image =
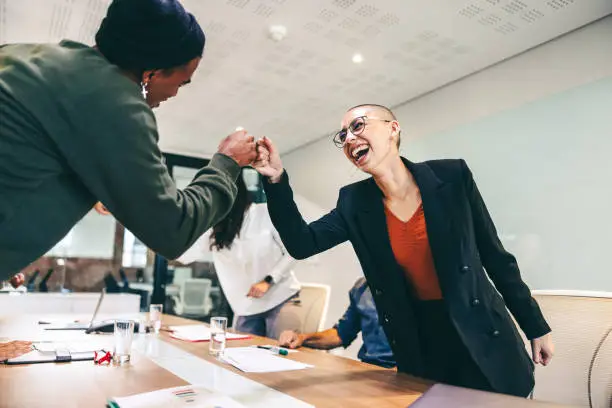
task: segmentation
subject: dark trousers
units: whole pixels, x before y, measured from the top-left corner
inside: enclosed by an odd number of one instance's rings
[[[488,381],[474,361],[458,335],[450,319],[443,300],[430,300],[428,301],[416,301],[414,310],[417,318],[420,344],[426,378],[438,382],[462,387],[487,391],[493,391]]]

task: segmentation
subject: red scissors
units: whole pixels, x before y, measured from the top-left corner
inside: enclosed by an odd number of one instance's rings
[[[94,364],[99,365],[104,365],[102,364],[110,365],[112,360],[112,355],[110,351],[106,351],[106,352],[103,350],[99,352],[95,351],[94,352]]]

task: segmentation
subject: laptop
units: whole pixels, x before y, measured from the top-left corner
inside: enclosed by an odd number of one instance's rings
[[[540,401],[493,393],[458,387],[442,384],[435,384],[410,406],[412,408],[437,408],[442,407],[465,408],[558,408],[569,406],[548,402]]]
[[[63,324],[50,324],[43,329],[48,330],[87,330],[93,326],[106,292],[105,287],[101,292],[98,301],[91,319],[89,323],[79,322],[74,322]]]

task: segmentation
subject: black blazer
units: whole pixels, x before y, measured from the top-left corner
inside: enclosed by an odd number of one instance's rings
[[[532,339],[548,333],[550,329],[529,289],[522,280],[515,258],[502,247],[494,225],[467,165],[463,160],[441,160],[416,163],[403,159],[420,189],[430,245],[443,296],[451,319],[460,337],[495,391],[527,397],[534,385],[533,364],[506,307],[511,311],[527,338]],[[341,188],[336,208],[318,220],[307,225],[294,202],[287,173],[278,184],[264,182],[270,216],[289,253],[297,259],[303,259],[350,240],[358,257],[374,297],[381,322],[397,360],[398,370],[418,376],[423,375],[411,298],[407,295],[405,275],[395,260],[388,236],[382,193],[372,178]]]

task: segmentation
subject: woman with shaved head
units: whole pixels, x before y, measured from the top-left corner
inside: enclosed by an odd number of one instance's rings
[[[534,363],[548,364],[553,354],[551,331],[529,289],[523,281],[515,257],[505,250],[497,235],[494,224],[465,161],[461,160],[438,160],[414,163],[400,156],[399,149],[401,127],[394,114],[384,106],[367,104],[348,109],[333,140],[353,165],[372,177],[341,188],[336,208],[315,222],[305,223],[294,201],[288,175],[272,142],[265,138],[258,144],[259,156],[255,166],[266,177],[265,186],[270,216],[288,251],[294,258],[304,259],[347,241],[351,242],[363,269],[400,371],[448,384],[521,396],[528,396],[534,387]],[[523,342],[506,308],[510,310],[532,345],[532,361],[526,352]]]

